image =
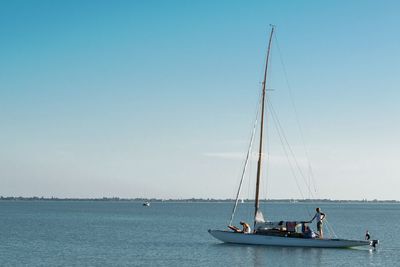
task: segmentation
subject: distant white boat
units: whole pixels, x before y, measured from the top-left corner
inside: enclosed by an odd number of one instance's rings
[[[265,221],[262,213],[260,209],[259,200],[260,183],[263,148],[263,136],[266,90],[266,83],[269,57],[272,39],[274,32],[274,26],[272,26],[268,46],[262,91],[260,122],[260,133],[258,157],[255,201],[254,224],[254,231],[247,233],[239,232],[239,229],[230,225],[228,227],[235,231],[221,230],[207,230],[211,235],[222,242],[240,244],[278,246],[297,247],[339,248],[355,247],[360,246],[374,246],[380,241],[376,240],[355,240],[332,238],[316,238],[312,234],[313,232],[307,227],[307,222],[298,221],[284,222],[286,221],[275,222]],[[243,171],[242,177],[237,194],[231,217],[230,224],[232,223],[233,218],[239,199],[240,190],[242,185],[244,175],[251,152],[251,147],[254,139],[256,126],[254,126],[252,136]],[[248,225],[245,222],[240,224]],[[291,203],[296,203],[294,199]]]
[[[150,206],[150,202],[147,202],[147,201],[142,204],[142,205],[146,207],[149,207]]]

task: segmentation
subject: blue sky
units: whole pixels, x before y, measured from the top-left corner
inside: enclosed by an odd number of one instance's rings
[[[275,1],[53,1],[0,1],[0,147],[0,195],[79,197],[100,197],[104,196],[173,198],[186,197],[233,197],[235,192],[254,117],[260,87],[270,22],[278,26],[273,46],[269,88],[273,88],[270,97],[300,162],[304,162],[305,154],[289,97],[284,70],[287,75],[300,119],[315,177],[319,197],[341,199],[399,199],[397,191],[400,172],[397,161],[399,148],[399,105],[400,19],[397,12],[400,7],[398,1]],[[295,186],[272,126],[270,132],[268,179],[264,186],[264,196],[273,198],[301,197]],[[243,197],[252,197],[251,180]],[[283,70],[280,57],[286,66]]]

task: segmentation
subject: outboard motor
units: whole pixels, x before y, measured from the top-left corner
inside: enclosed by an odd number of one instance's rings
[[[370,245],[374,248],[377,248],[375,247],[379,244],[379,240],[374,240],[370,241]],[[370,240],[370,238],[371,238],[370,234],[368,230],[366,230],[365,239],[366,240]]]
[[[379,244],[379,240],[372,240],[371,245],[371,246],[375,248],[377,247],[375,246]]]

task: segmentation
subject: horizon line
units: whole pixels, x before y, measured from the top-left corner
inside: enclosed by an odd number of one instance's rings
[[[0,196],[0,201],[14,200],[51,201],[51,200],[58,201],[144,201],[167,202],[169,201],[174,202],[178,201],[185,202],[232,202],[236,199],[228,198],[156,198],[134,197],[130,198],[120,197],[92,197],[94,198],[86,197],[44,197],[32,196],[28,197],[16,196]],[[394,203],[400,202],[400,200],[392,199],[330,199],[326,198],[318,199],[306,199],[284,198],[280,199],[278,198],[276,199],[261,199],[260,202],[326,202],[359,202],[368,203],[387,202]],[[254,199],[243,199],[245,203],[254,202]]]

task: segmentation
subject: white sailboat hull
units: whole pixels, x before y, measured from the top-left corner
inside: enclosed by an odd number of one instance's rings
[[[361,246],[370,246],[374,245],[374,241],[358,240],[334,239],[325,239],[303,238],[272,236],[257,234],[249,234],[237,233],[228,231],[214,230],[208,230],[209,233],[215,238],[223,242],[228,243],[242,244],[259,245],[276,246],[299,247],[309,247],[332,248],[345,248]]]

